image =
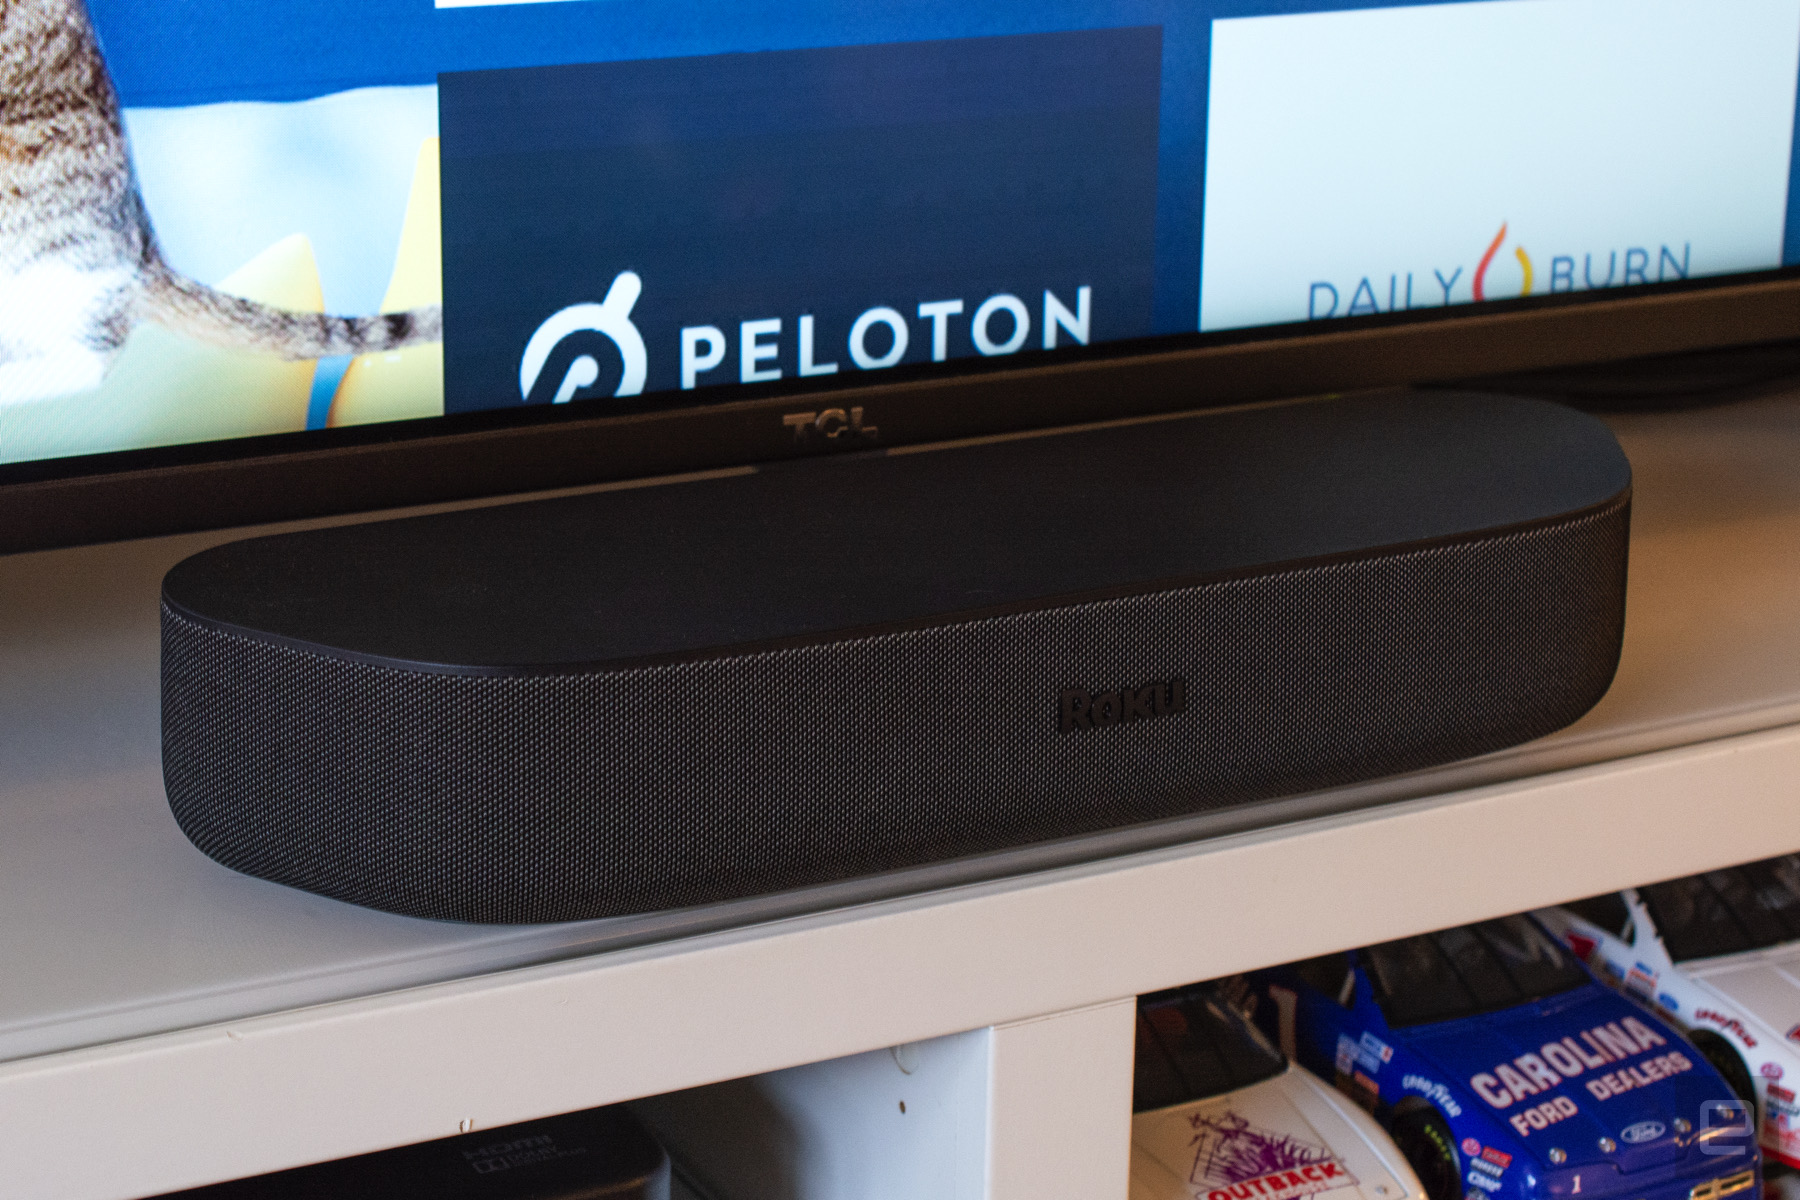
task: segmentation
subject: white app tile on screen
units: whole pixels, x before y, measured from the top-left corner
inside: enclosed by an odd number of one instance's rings
[[[1487,0],[1483,2],[1217,20],[1212,24],[1200,327],[1213,329],[1405,308],[1409,276],[1413,308],[1472,300],[1478,275],[1486,299],[1514,296],[1618,285],[1779,266],[1800,58],[1800,0]]]

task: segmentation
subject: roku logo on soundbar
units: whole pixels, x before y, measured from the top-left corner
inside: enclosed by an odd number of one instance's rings
[[[1079,730],[1110,727],[1129,722],[1179,714],[1187,709],[1185,681],[1177,676],[1165,682],[1156,682],[1137,687],[1095,693],[1080,687],[1066,688],[1060,693],[1058,731],[1063,734]]]

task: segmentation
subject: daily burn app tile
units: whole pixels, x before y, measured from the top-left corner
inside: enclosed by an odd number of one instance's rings
[[[447,412],[608,396],[622,409],[643,393],[870,371],[945,358],[1012,354],[1150,334],[1161,36],[1157,28],[1121,29],[457,73],[440,76]]]

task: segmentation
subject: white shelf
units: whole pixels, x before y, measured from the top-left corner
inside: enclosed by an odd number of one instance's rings
[[[287,1166],[564,1111],[1100,1004],[1162,986],[1800,847],[1800,396],[1778,396],[1711,410],[1617,421],[1638,478],[1626,652],[1615,688],[1594,712],[1563,733],[1483,760],[1287,805],[1290,816],[1387,798],[1393,803],[899,898],[701,933],[689,918],[507,930],[446,925],[372,913],[232,874],[192,850],[168,818],[157,769],[156,581],[176,559],[240,531],[0,558],[0,1060],[0,1151],[11,1194],[122,1197]]]

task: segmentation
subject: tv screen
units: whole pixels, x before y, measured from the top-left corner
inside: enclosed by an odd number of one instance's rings
[[[0,11],[0,487],[13,546],[84,536],[43,485],[184,469],[186,503],[155,519],[83,517],[99,536],[468,491],[750,460],[788,446],[864,447],[1006,423],[1103,416],[1144,406],[1090,371],[1082,401],[1032,403],[1044,371],[1246,346],[1319,345],[1320,334],[1452,326],[1469,312],[1571,314],[1624,297],[1691,296],[1721,284],[1782,283],[1800,255],[1793,176],[1800,0],[1537,0],[1380,4],[1341,0],[1088,0],[629,4],[619,0],[320,0],[277,6],[240,0],[16,0]],[[340,450],[481,436],[422,490],[329,489],[291,466]],[[1190,389],[1188,405],[1291,386],[1371,382],[1316,359],[1309,371],[1266,370],[1261,384]],[[682,451],[633,455],[660,429],[706,432]],[[1517,366],[1604,356],[1608,343],[1529,354]],[[1014,381],[1005,397],[942,385],[996,374]],[[888,419],[858,396],[902,395],[925,399]],[[579,464],[553,446],[560,427],[581,430]],[[729,422],[763,401],[754,436]],[[1553,320],[1528,336],[1576,342]],[[236,475],[195,476],[195,468],[236,462]],[[532,429],[537,442],[491,440]]]

